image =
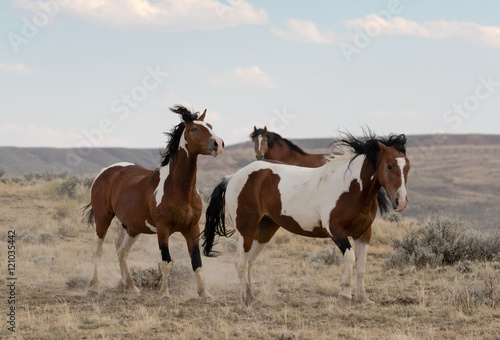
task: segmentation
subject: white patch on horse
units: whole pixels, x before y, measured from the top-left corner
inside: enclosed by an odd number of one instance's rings
[[[114,167],[121,167],[132,166],[136,165],[134,163],[126,162],[120,162],[111,165],[107,167],[102,169],[99,173],[94,180],[94,181],[91,186],[90,191],[92,191],[92,188],[95,182],[99,176],[100,176],[107,170]]]
[[[206,128],[207,130],[211,132],[212,130],[208,125],[206,122],[202,121],[196,121],[192,123],[195,124],[200,125]]]
[[[404,168],[406,165],[406,159],[403,157],[400,157],[396,158],[398,166],[399,166],[401,174],[401,184],[400,189],[399,187],[397,191],[399,194],[399,198],[404,199],[405,207],[406,205],[407,197],[406,182],[405,184],[404,173]]]
[[[262,150],[262,146],[263,136],[259,135],[258,137],[258,141],[259,149],[257,150],[261,151]]]
[[[179,149],[183,149],[186,153],[186,154],[189,158],[189,153],[187,147],[187,140],[185,138],[185,131],[184,131],[181,136],[179,143]]]
[[[282,207],[281,214],[292,217],[301,227],[304,231],[313,231],[314,228],[319,227],[318,221],[322,221],[323,228],[329,233],[329,217],[331,212],[335,207],[339,198],[343,193],[348,192],[351,184],[355,179],[358,183],[362,191],[362,182],[360,176],[362,167],[365,157],[361,156],[356,157],[349,166],[349,159],[354,156],[350,154],[334,158],[320,168],[306,168],[286,166],[282,166],[275,164],[269,167],[280,176],[280,181],[278,185],[278,189],[281,195],[281,199]],[[329,201],[329,205],[324,203]]]
[[[159,182],[157,187],[154,192],[155,197],[156,201],[156,206],[157,208],[160,204],[162,200],[164,193],[164,187],[165,181],[167,178],[169,174],[169,165],[165,166],[164,166],[159,169]]]
[[[146,219],[145,224],[153,233],[157,233],[157,231],[156,227],[155,227],[149,223],[148,222]]]

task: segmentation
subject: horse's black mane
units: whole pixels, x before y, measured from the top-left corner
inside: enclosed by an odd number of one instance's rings
[[[291,149],[303,155],[306,155],[306,152],[300,148],[300,147],[293,143],[289,140],[285,138],[284,138],[278,134],[273,132],[267,131],[268,141],[268,145],[271,149],[274,145],[274,141],[282,141],[288,145]],[[264,129],[260,128],[258,129],[253,131],[250,136],[253,139],[258,136],[260,136],[264,134]]]
[[[373,132],[368,129],[368,131],[363,131],[363,137],[360,138],[356,137],[349,133],[343,133],[341,138],[333,142],[333,146],[346,146],[352,149],[356,155],[365,155],[367,160],[375,167],[376,165],[375,159],[377,153],[380,149],[379,142],[389,147],[392,147],[406,155],[406,147],[407,137],[403,134],[398,135],[392,134],[386,138],[376,136]]]
[[[193,113],[185,107],[180,105],[177,105],[170,108],[171,111],[175,113],[180,114],[182,121],[169,132],[164,132],[164,134],[170,138],[163,152],[161,152],[161,156],[163,159],[159,166],[163,166],[162,167],[167,165],[171,159],[175,159],[175,157],[179,148],[180,139],[185,128],[184,122],[192,122],[198,118],[198,112]]]

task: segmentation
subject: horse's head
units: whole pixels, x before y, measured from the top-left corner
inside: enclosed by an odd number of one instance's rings
[[[380,183],[385,189],[391,201],[392,205],[396,212],[400,212],[404,210],[408,202],[408,198],[406,186],[408,173],[410,169],[410,163],[404,152],[398,150],[394,147],[378,142],[380,149],[377,159],[377,167],[378,179]]]
[[[187,152],[193,154],[200,154],[207,155],[211,154],[214,158],[223,152],[224,144],[223,140],[213,133],[212,129],[212,125],[204,121],[206,114],[206,109],[200,117],[199,117],[183,107],[178,107],[171,110],[174,112],[182,115],[185,127],[183,135],[184,141],[180,141],[179,148],[183,148]]]
[[[261,160],[264,159],[265,155],[268,150],[268,140],[267,127],[264,127],[264,129],[257,129],[254,125],[254,131],[251,135],[252,140],[254,143],[254,147],[256,155],[257,160]]]

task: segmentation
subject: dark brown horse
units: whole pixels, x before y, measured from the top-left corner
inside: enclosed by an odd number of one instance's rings
[[[323,154],[313,154],[307,153],[295,144],[276,133],[267,130],[267,126],[262,129],[257,129],[254,125],[254,130],[250,137],[254,143],[254,147],[257,160],[276,160],[287,164],[308,167],[318,167],[324,165],[327,161],[327,156]]]
[[[406,182],[410,165],[406,155],[406,138],[403,134],[380,140],[370,135],[361,140],[349,135],[336,144],[342,155],[337,155],[319,168],[309,168],[259,161],[255,161],[224,180],[214,189],[206,215],[206,225],[204,233],[204,254],[210,255],[216,234],[227,237],[228,233],[225,228],[224,214],[225,204],[239,235],[239,242],[236,265],[242,286],[242,296],[245,303],[249,304],[255,299],[252,293],[251,271],[256,258],[280,227],[299,235],[320,238],[331,238],[341,251],[346,263],[346,271],[341,283],[342,288],[337,300],[344,305],[351,303],[351,281],[354,265],[357,280],[356,299],[357,303],[374,303],[365,296],[364,278],[367,250],[371,235],[371,226],[377,212],[377,194],[382,187],[386,190],[394,209],[398,212],[405,210],[407,202]],[[352,249],[348,237],[354,238],[355,250]]]
[[[212,132],[212,126],[204,121],[206,109],[201,117],[182,106],[176,106],[170,109],[182,117],[182,122],[173,129],[168,135],[170,139],[163,155],[163,160],[157,170],[149,170],[131,163],[118,163],[102,170],[95,180],[91,188],[91,203],[86,207],[88,222],[96,224],[96,233],[92,252],[93,272],[88,295],[98,295],[98,278],[97,269],[105,236],[112,220],[116,216],[123,226],[121,233],[117,242],[117,253],[119,260],[124,291],[138,294],[139,290],[132,280],[127,263],[127,258],[131,248],[141,234],[157,234],[162,261],[160,268],[163,276],[162,285],[160,291],[162,299],[169,299],[168,276],[172,266],[172,260],[169,251],[169,238],[172,233],[179,232],[185,237],[193,268],[197,281],[197,290],[200,297],[210,296],[205,287],[201,269],[202,264],[199,247],[199,221],[202,209],[202,202],[196,188],[197,155],[211,155],[215,157],[223,151],[223,141]]]

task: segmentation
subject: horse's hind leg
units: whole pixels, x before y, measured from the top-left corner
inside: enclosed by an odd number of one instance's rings
[[[91,259],[93,268],[93,272],[92,277],[90,281],[90,285],[89,289],[87,293],[88,296],[94,296],[98,295],[98,287],[99,283],[98,278],[98,263],[102,255],[102,246],[105,238],[100,238],[96,233],[94,240]]]
[[[117,254],[119,261],[122,278],[123,289],[131,293],[136,294],[140,294],[140,290],[136,287],[131,276],[127,262],[127,260],[130,250],[139,237],[139,234],[134,237],[130,236],[124,227],[121,231],[117,244]]]
[[[92,277],[90,281],[90,285],[89,289],[87,293],[88,296],[96,296],[99,290],[98,288],[99,284],[98,275],[98,263],[102,255],[102,250],[103,242],[112,219],[114,216],[111,212],[111,215],[100,218],[95,214],[96,230],[96,234],[94,238],[94,244],[93,242],[91,261],[92,261],[93,271]]]
[[[252,289],[252,276],[253,266],[257,257],[264,249],[270,240],[274,235],[280,226],[267,216],[264,216],[262,220],[260,221],[258,230],[248,255],[248,283],[251,291]]]

